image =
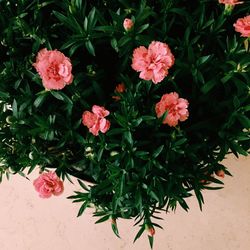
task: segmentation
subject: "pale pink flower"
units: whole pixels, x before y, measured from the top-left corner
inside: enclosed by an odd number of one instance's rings
[[[171,93],[163,95],[160,101],[156,104],[155,109],[158,118],[162,117],[167,110],[167,115],[163,122],[163,124],[167,124],[170,126],[176,126],[178,123],[178,121],[184,121],[188,118],[189,114],[188,110],[187,109],[189,104],[187,100],[182,98],[179,98],[179,95],[175,92],[171,92]]]
[[[250,37],[250,15],[247,16],[243,18],[239,18],[234,25],[235,29],[236,32],[240,32],[242,37]]]
[[[219,0],[219,3],[223,3],[222,4],[234,6],[235,5],[245,3],[243,1],[233,0]]]
[[[215,173],[216,175],[222,178],[226,177],[225,176],[225,174],[224,170],[220,169],[222,170],[217,170]]]
[[[103,118],[107,116],[111,113],[103,107],[96,105],[95,104],[92,108],[92,112],[88,111],[84,111],[82,115],[82,121],[83,125],[87,126],[89,130],[93,135],[97,136],[99,134],[99,130],[100,131],[105,134],[110,127],[110,122],[105,118]]]
[[[59,178],[55,172],[49,171],[51,172],[45,172],[41,174],[38,178],[34,180],[33,184],[35,188],[36,191],[39,192],[39,196],[42,198],[48,198],[52,196],[52,194],[56,196],[60,195],[63,192],[64,188],[63,183]]]
[[[36,69],[40,76],[44,87],[49,90],[59,90],[65,87],[65,85],[70,84],[71,84],[73,80],[73,76],[71,72],[72,70],[72,65],[70,59],[64,55],[64,54],[59,51],[55,50],[49,51],[45,48],[41,50],[40,50],[36,58],[36,62],[33,65]]]
[[[168,74],[168,70],[174,63],[175,59],[170,49],[166,43],[156,41],[152,41],[148,48],[148,49],[143,46],[136,48],[133,53],[132,65],[131,65],[133,69],[140,73],[139,78],[146,80],[152,80],[154,84],[161,82]]]
[[[131,19],[127,18],[125,20],[124,18],[123,26],[126,31],[127,31],[131,30],[134,25],[134,23]]]

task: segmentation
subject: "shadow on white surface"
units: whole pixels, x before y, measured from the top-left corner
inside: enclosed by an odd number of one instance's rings
[[[97,219],[92,217],[92,209],[87,210],[81,217],[76,218],[80,204],[73,204],[66,197],[72,195],[74,190],[79,190],[78,184],[75,186],[66,181],[63,195],[46,199],[41,199],[33,188],[32,181],[36,178],[38,173],[34,172],[29,177],[31,181],[19,176],[11,176],[10,181],[4,180],[0,185],[0,202],[1,206],[0,223],[0,250],[83,250],[150,250],[146,234],[142,236],[135,244],[132,243],[139,227],[133,227],[133,221],[123,220],[117,221],[122,239],[118,239],[113,233],[109,222],[94,224]],[[224,162],[234,177],[226,176],[224,180],[225,188],[217,191],[208,191],[204,193],[205,204],[201,213],[196,200],[193,196],[187,201],[190,206],[189,214],[178,207],[176,213],[163,214],[164,221],[158,223],[163,226],[164,230],[156,229],[154,250],[249,250],[250,244],[250,157],[237,160],[230,157]]]

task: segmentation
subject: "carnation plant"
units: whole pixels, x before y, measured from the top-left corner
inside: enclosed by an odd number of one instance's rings
[[[135,1],[121,0],[117,1],[107,0],[86,1],[82,0],[66,0],[40,1],[36,0],[6,1],[0,2],[1,15],[0,20],[0,51],[1,55],[0,74],[0,156],[1,160],[0,179],[11,174],[30,173],[38,167],[41,174],[33,183],[42,198],[46,198],[63,193],[63,180],[76,177],[82,190],[68,198],[80,203],[78,217],[89,207],[94,207],[94,216],[98,217],[97,223],[109,220],[115,234],[119,236],[117,222],[119,218],[134,219],[138,229],[135,241],[146,230],[152,247],[155,227],[161,227],[158,222],[159,212],[175,210],[178,205],[188,211],[188,197],[195,195],[201,209],[204,202],[202,191],[206,189],[215,190],[223,187],[222,177],[231,173],[221,162],[230,152],[236,156],[248,154],[250,142],[249,132],[250,124],[249,116],[250,110],[249,86],[250,82],[250,55],[249,51],[250,23],[250,5],[249,1],[225,0],[141,0]]]

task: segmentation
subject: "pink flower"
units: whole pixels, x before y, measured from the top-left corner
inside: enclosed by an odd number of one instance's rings
[[[174,63],[175,59],[170,49],[167,44],[156,41],[152,41],[147,50],[144,46],[137,47],[133,53],[132,65],[131,65],[133,69],[140,73],[139,78],[146,80],[152,80],[154,84],[161,82],[168,74],[168,70]]]
[[[62,53],[56,50],[49,51],[45,48],[38,52],[38,54],[36,58],[36,62],[33,65],[36,69],[42,79],[43,86],[47,89],[50,90],[59,90],[65,87],[66,86],[64,85],[71,84],[73,80],[73,75],[71,74],[72,66],[70,59],[68,58]]]
[[[131,30],[134,25],[134,23],[131,19],[127,18],[125,20],[124,18],[123,26],[126,31],[127,31]]]
[[[99,134],[99,130],[100,131],[105,134],[110,127],[110,122],[105,118],[103,118],[107,116],[111,113],[103,107],[95,105],[92,108],[92,112],[86,111],[85,110],[82,116],[82,121],[83,125],[87,126],[92,134],[96,136]]]
[[[165,94],[163,95],[160,101],[156,104],[155,109],[158,118],[162,117],[167,110],[167,115],[163,122],[163,124],[167,124],[170,126],[176,126],[178,123],[178,121],[184,121],[188,118],[189,114],[188,110],[187,109],[189,104],[187,100],[182,98],[179,98],[179,95],[175,92],[171,92],[173,93]]]
[[[217,170],[215,173],[216,175],[222,178],[226,177],[225,176],[225,174],[224,170],[220,169],[222,170]]]
[[[227,5],[232,5],[233,6],[234,5],[241,4],[244,2],[242,1],[239,2],[238,0],[219,0],[219,4],[220,3]]]
[[[39,192],[39,196],[42,198],[48,198],[52,196],[52,194],[56,196],[60,195],[63,191],[64,190],[63,183],[56,174],[56,173],[51,171],[47,173],[46,172],[42,173],[38,178],[34,180],[33,184],[35,188],[36,191]]]
[[[250,15],[247,16],[243,18],[239,18],[234,25],[235,29],[236,32],[240,32],[242,37],[250,37]]]

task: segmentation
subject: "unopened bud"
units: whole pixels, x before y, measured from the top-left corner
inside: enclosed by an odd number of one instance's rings
[[[123,26],[126,31],[127,31],[131,30],[134,25],[134,23],[131,19],[127,18],[125,20],[124,18]]]
[[[153,226],[146,225],[147,232],[149,236],[153,237],[155,233],[155,230]]]
[[[85,152],[89,153],[87,152],[92,152],[93,151],[92,147],[87,147],[85,150]]]
[[[116,151],[111,151],[110,154],[110,156],[114,156],[120,154]]]
[[[216,175],[222,178],[226,177],[225,176],[225,174],[224,170],[220,169],[222,170],[217,170],[215,173]]]
[[[12,124],[11,118],[13,118],[11,116],[7,116],[6,118],[6,122],[9,124]]]
[[[30,152],[28,156],[30,160],[33,160],[34,159],[33,154],[33,152]]]

